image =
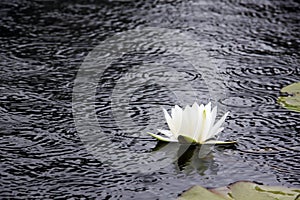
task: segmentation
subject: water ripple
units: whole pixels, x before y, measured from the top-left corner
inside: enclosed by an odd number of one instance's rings
[[[1,189],[0,194],[2,198],[25,199],[29,198],[46,199],[174,199],[181,192],[196,184],[211,187],[223,186],[242,179],[255,181],[272,185],[299,186],[299,150],[300,114],[284,109],[277,104],[280,88],[299,80],[299,3],[295,1],[202,1],[122,1],[74,1],[70,2],[14,0],[0,2],[0,45],[0,93],[0,161]],[[134,174],[112,169],[109,164],[98,160],[86,149],[75,127],[72,110],[72,93],[77,71],[88,53],[101,42],[121,32],[144,27],[163,27],[189,33],[213,61],[216,71],[210,71],[204,60],[200,65],[210,74],[218,73],[223,79],[226,89],[223,96],[217,102],[221,110],[231,111],[220,139],[238,140],[238,145],[233,148],[213,148],[210,154],[201,159],[192,151],[187,152],[188,156],[173,162],[161,169],[149,174]],[[170,109],[175,103],[184,106],[184,102],[194,102],[205,103],[213,99],[209,94],[209,83],[203,79],[203,74],[182,57],[169,53],[165,46],[158,41],[146,42],[131,45],[131,51],[116,60],[105,69],[97,84],[95,107],[99,124],[106,136],[98,141],[108,139],[112,143],[103,154],[111,157],[118,165],[126,167],[127,161],[115,152],[127,152],[125,159],[131,160],[140,160],[135,155],[145,156],[143,163],[147,163],[146,154],[162,148],[159,143],[144,132],[151,131],[156,132],[156,128],[167,128],[161,108]],[[121,37],[114,41],[121,49],[125,39]],[[179,46],[177,51],[181,51],[187,47]],[[126,123],[132,128],[123,130]],[[88,106],[83,103],[80,108],[84,109]],[[213,84],[219,80],[208,80]],[[150,38],[156,36],[149,34]]]

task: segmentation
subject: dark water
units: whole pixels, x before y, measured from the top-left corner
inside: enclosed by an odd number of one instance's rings
[[[1,162],[0,197],[5,198],[26,198],[49,199],[59,198],[80,199],[175,199],[179,193],[196,184],[211,187],[223,186],[238,180],[248,180],[273,185],[300,186],[299,150],[300,113],[292,112],[280,107],[276,102],[281,87],[300,80],[300,27],[299,2],[290,0],[266,1],[201,1],[63,1],[17,1],[1,1],[0,6],[0,92],[0,127],[1,137],[0,144]],[[151,170],[147,173],[134,173],[127,170],[127,165],[156,150],[158,142],[144,133],[145,127],[151,130],[166,127],[161,110],[161,106],[169,109],[172,105],[190,103],[196,100],[202,104],[212,99],[222,109],[231,111],[221,138],[238,140],[239,145],[234,148],[215,148],[203,158],[199,158],[190,150],[177,160],[157,170]],[[202,63],[204,71],[199,71],[183,57],[167,51],[162,43],[160,48],[156,46],[157,40],[142,41],[133,37],[131,42],[139,41],[136,46],[104,68],[96,86],[94,103],[99,126],[109,142],[108,149],[102,148],[98,157],[85,146],[86,142],[75,122],[73,87],[87,55],[99,44],[110,46],[111,42],[122,48],[128,42],[127,31],[136,29],[143,30],[148,27],[181,32],[191,36],[214,66],[214,71],[205,68],[206,62]],[[210,95],[219,88],[209,89],[217,79],[213,75],[217,73],[225,85],[217,99]],[[174,48],[182,48],[179,41],[171,40]],[[208,79],[200,72],[211,73],[213,78]],[[145,166],[155,166],[144,159]],[[90,115],[79,109],[76,113]],[[111,40],[117,33],[121,34],[117,39]],[[99,137],[99,146],[104,139]],[[110,53],[119,51],[111,48]],[[155,37],[150,33],[146,38]],[[155,76],[159,79],[146,79]],[[191,60],[199,58],[196,54]],[[82,102],[82,107],[89,106]],[[112,163],[105,163],[111,158]],[[100,65],[106,61],[99,60]]]

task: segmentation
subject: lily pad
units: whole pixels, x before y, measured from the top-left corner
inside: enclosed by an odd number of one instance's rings
[[[283,88],[281,90],[282,93],[288,94],[288,96],[281,96],[278,98],[278,102],[284,107],[288,109],[293,111],[300,112],[300,82],[296,83],[294,83]]]
[[[240,181],[225,187],[216,188],[212,189],[207,189],[203,187],[199,186],[195,186],[180,195],[179,200],[204,200],[208,199],[213,200],[272,200],[300,200],[300,189],[294,188],[290,188],[278,186],[269,186],[259,185],[255,183],[251,182],[244,181]]]
[[[300,190],[295,188],[294,189],[277,186],[266,186],[260,185],[250,182],[238,182],[229,186],[232,196],[235,199],[248,200],[254,200],[252,199],[259,200],[293,200],[297,199],[297,196],[300,195]]]
[[[182,194],[178,199],[179,200],[203,200],[223,200],[225,199],[204,188],[200,186],[194,186],[187,191]]]
[[[223,197],[223,199],[229,200],[233,200],[233,198],[231,196],[230,192],[231,192],[229,188],[226,186],[224,187],[209,189],[210,191],[222,197]]]

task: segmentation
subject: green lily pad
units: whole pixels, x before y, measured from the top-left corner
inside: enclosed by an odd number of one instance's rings
[[[275,186],[269,187],[271,186],[258,185],[260,186],[255,186],[255,189],[260,192],[264,192],[270,196],[271,196],[275,198],[281,197],[279,198],[283,200],[288,200],[292,199],[295,200],[299,199],[300,200],[300,189],[292,188],[286,188],[279,186]]]
[[[182,194],[178,199],[179,200],[203,200],[223,200],[225,199],[204,188],[200,186],[194,186],[187,191]]]
[[[236,183],[230,186],[229,187],[231,191],[231,194],[233,199],[248,200],[277,200],[264,192],[260,192],[260,191],[255,189],[256,184],[249,182],[238,182],[240,183]]]
[[[288,96],[281,96],[278,98],[278,102],[285,108],[293,111],[300,112],[300,82],[296,83],[294,83],[285,87],[281,89],[281,92],[284,93],[288,94]]]
[[[296,94],[296,93],[300,94],[300,82],[296,82],[298,83],[294,83],[287,86],[281,89],[281,92],[286,93],[292,94]]]
[[[252,199],[259,200],[295,200],[300,193],[300,190],[296,189],[288,188],[277,186],[266,186],[260,185],[250,182],[238,182],[229,186],[232,196],[235,199],[248,200],[254,200]]]
[[[200,186],[195,186],[180,195],[179,200],[204,200],[208,199],[213,200],[272,200],[300,200],[300,189],[294,188],[289,188],[278,186],[268,186],[260,185],[250,182],[244,181],[240,181],[225,187],[216,188],[212,189],[207,189]]]
[[[230,193],[231,192],[229,188],[226,186],[224,187],[209,189],[210,191],[222,197],[223,197],[223,199],[229,200],[233,200],[233,199]]]

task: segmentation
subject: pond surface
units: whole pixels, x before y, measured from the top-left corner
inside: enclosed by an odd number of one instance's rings
[[[300,186],[299,150],[300,114],[280,107],[276,102],[281,88],[300,79],[300,26],[299,3],[293,0],[259,1],[196,0],[192,1],[63,1],[50,1],[5,0],[0,2],[0,82],[0,121],[1,185],[0,196],[4,198],[71,199],[174,199],[183,191],[196,184],[208,187],[217,187],[241,180],[248,180],[270,185]],[[231,147],[211,147],[211,151],[203,157],[198,157],[198,151],[189,149],[177,159],[168,159],[170,155],[162,151],[163,146],[145,132],[167,127],[160,107],[170,108],[176,104],[183,106],[194,102],[205,103],[211,101],[220,108],[220,112],[231,111],[219,140],[238,140],[238,145]],[[89,103],[73,100],[76,82],[89,58],[96,55],[97,71],[90,71],[86,78],[87,87],[82,86],[82,93],[95,94]],[[94,112],[97,119],[97,131],[79,127],[78,124]],[[83,134],[100,133],[92,138],[98,152],[88,147],[92,139]],[[148,31],[136,38],[131,30]],[[166,145],[178,153],[182,147]],[[154,152],[160,152],[159,158],[151,157]],[[88,79],[97,75],[96,83]],[[94,111],[88,111],[92,101]],[[117,51],[125,54],[116,56]],[[150,170],[139,172],[141,168]],[[105,64],[111,58],[111,63]]]

